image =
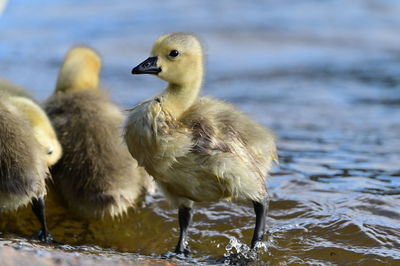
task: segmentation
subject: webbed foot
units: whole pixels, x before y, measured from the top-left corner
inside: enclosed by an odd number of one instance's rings
[[[62,243],[56,240],[49,232],[45,232],[42,230],[40,230],[40,231],[33,235],[33,238],[45,243],[50,244],[62,244]]]

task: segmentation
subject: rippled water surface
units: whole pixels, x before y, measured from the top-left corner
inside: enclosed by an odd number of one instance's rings
[[[177,1],[77,1],[10,1],[0,20],[0,73],[2,77],[27,87],[41,100],[51,95],[59,65],[66,51],[74,44],[89,44],[103,55],[102,83],[117,103],[126,108],[157,93],[164,86],[163,82],[149,76],[130,76],[130,69],[147,57],[153,41],[161,34],[173,31],[189,31],[197,33],[205,43],[207,54],[207,76],[203,92],[232,103],[275,131],[278,137],[280,164],[274,168],[267,184],[271,197],[270,210],[267,221],[268,235],[256,264],[270,263],[274,265],[297,264],[400,264],[400,2],[394,0],[326,1],[305,0],[297,1],[201,1],[197,2]],[[172,249],[178,237],[177,213],[160,195],[147,196],[140,209],[117,221],[83,222],[67,215],[59,207],[49,208],[49,223],[55,237],[71,245],[95,244],[99,246],[156,258]],[[192,252],[191,259],[174,261],[179,264],[215,263],[223,255],[246,249],[251,237],[254,223],[253,211],[249,203],[221,203],[197,204],[189,242]],[[4,227],[26,234],[33,233],[31,220],[11,218],[2,221]],[[27,210],[20,210],[21,215],[31,216]]]

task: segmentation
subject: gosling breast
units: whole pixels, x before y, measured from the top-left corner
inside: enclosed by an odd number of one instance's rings
[[[259,200],[265,197],[266,191],[264,182],[266,172],[271,168],[273,160],[277,159],[274,137],[271,131],[261,126],[242,113],[236,110],[230,105],[205,97],[199,99],[177,119],[170,115],[168,109],[163,105],[162,97],[138,105],[132,109],[126,126],[125,139],[132,155],[156,180],[161,186],[167,196],[187,198],[193,201],[216,201],[222,199],[232,199],[237,198]]]

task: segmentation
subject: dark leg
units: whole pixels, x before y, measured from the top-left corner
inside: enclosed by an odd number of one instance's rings
[[[268,209],[268,202],[269,204],[268,198],[264,198],[266,199],[261,202],[257,202],[253,201],[254,209],[256,216],[256,223],[254,232],[253,237],[251,243],[251,248],[253,249],[258,242],[262,241],[265,231],[265,226],[266,216]]]
[[[48,230],[46,222],[45,213],[45,206],[44,199],[42,198],[32,199],[32,209],[34,213],[39,221],[41,226],[41,229],[37,235],[37,236],[41,241],[46,242],[50,242],[54,241]]]
[[[180,254],[184,253],[185,255],[189,253],[189,250],[186,243],[187,234],[187,230],[190,224],[192,217],[192,209],[184,206],[179,208],[179,215],[180,235],[179,240],[175,250],[176,253]]]

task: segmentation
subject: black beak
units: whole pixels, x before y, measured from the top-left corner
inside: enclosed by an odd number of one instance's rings
[[[161,72],[161,68],[159,67],[157,67],[157,63],[158,57],[154,56],[155,57],[150,57],[143,62],[139,64],[139,65],[132,69],[132,74],[154,74],[156,75]]]

